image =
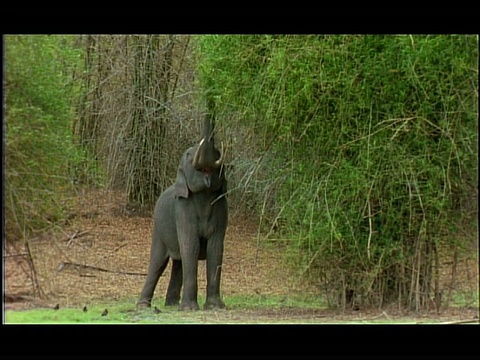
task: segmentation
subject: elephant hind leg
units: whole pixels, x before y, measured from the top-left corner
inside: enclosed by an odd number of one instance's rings
[[[154,292],[156,286],[160,277],[163,273],[168,263],[169,257],[166,248],[164,244],[160,242],[154,242],[152,245],[151,252],[150,263],[146,280],[139,300],[137,303],[137,307],[150,307]]]
[[[170,280],[166,296],[165,306],[175,306],[179,304],[180,300],[180,296],[183,279],[182,263],[181,260],[176,260],[172,259],[172,267]]]

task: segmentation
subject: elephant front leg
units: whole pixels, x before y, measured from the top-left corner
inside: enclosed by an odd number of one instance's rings
[[[223,249],[223,241],[224,233],[218,234],[210,239],[207,245],[207,259],[206,257],[207,265],[207,296],[205,306],[204,304],[204,309],[220,309],[225,307],[225,305],[221,298],[220,291],[220,284],[222,267]]]
[[[197,239],[192,238],[181,247],[182,259],[183,285],[184,285],[183,294],[180,305],[180,310],[199,310],[199,306],[197,301],[198,285],[197,281],[198,263],[199,244]]]
[[[183,276],[184,287],[182,299],[180,305],[180,310],[199,310],[199,306],[197,300],[198,287],[197,280],[198,263],[196,259],[189,260],[182,260]]]

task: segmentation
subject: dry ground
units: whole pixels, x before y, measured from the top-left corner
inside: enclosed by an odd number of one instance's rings
[[[64,306],[76,305],[99,300],[112,299],[128,296],[138,296],[141,290],[149,261],[152,221],[151,217],[129,216],[120,204],[124,203],[120,195],[111,192],[95,191],[82,196],[79,203],[75,206],[67,226],[31,240],[30,244],[40,285],[48,299],[48,303],[64,302]],[[222,277],[222,293],[226,296],[237,294],[251,294],[264,295],[293,293],[297,291],[305,291],[280,260],[280,251],[257,244],[255,227],[235,218],[229,224],[225,241],[225,250]],[[11,297],[24,297],[29,299],[33,296],[31,282],[17,262],[23,261],[21,257],[7,257],[6,266],[6,293]],[[155,296],[164,297],[170,272],[170,264],[159,282]],[[199,293],[205,288],[205,261],[199,263]]]
[[[31,240],[30,245],[40,287],[44,294],[43,298],[35,297],[25,256],[11,256],[24,250],[8,248],[5,260],[6,279],[5,292],[7,309],[20,309],[43,306],[49,307],[59,303],[63,307],[82,306],[125,297],[132,298],[132,307],[141,290],[149,260],[152,222],[151,217],[132,216],[132,212],[121,206],[126,202],[119,193],[101,190],[95,190],[84,193],[72,200],[69,220],[65,226]],[[232,295],[260,296],[269,295],[291,296],[297,294],[313,294],[316,290],[300,281],[294,273],[286,266],[282,257],[282,250],[258,242],[255,223],[236,218],[230,220],[225,241],[225,250],[222,277],[222,294],[227,298]],[[311,319],[318,318],[319,322],[378,319],[391,320],[409,315],[395,310],[364,310],[347,313],[334,312],[323,309],[273,309],[256,312],[246,311],[244,317],[270,317],[279,320],[302,318]],[[442,321],[478,318],[478,309],[470,307],[463,309],[443,309],[439,314],[432,312],[418,315],[420,320],[436,319]],[[157,285],[154,302],[163,303],[170,272],[169,266]],[[478,283],[478,265],[465,261],[463,269],[468,275],[468,287]],[[199,262],[199,294],[205,293],[205,262]]]

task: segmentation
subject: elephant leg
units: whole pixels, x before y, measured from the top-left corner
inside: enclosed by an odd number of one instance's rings
[[[223,252],[223,244],[224,232],[220,231],[209,239],[207,245],[207,256],[206,260],[207,274],[207,291],[206,302],[203,309],[219,309],[225,307],[220,295],[220,286]]]
[[[179,304],[180,300],[180,295],[182,284],[183,279],[182,266],[182,260],[172,260],[172,267],[170,280],[169,285],[167,291],[165,305],[168,306],[174,306]]]
[[[195,209],[193,204],[184,199],[179,199],[175,212],[176,220],[178,242],[182,267],[183,287],[183,292],[180,304],[180,310],[199,310],[197,299],[198,286],[197,282],[198,262],[198,258],[200,250],[200,242],[198,234],[197,222]]]
[[[197,282],[198,264],[199,242],[196,237],[192,235],[181,239],[179,238],[181,246],[180,247],[182,261],[181,262],[182,266],[183,284],[183,294],[180,305],[180,310],[199,310],[197,299],[198,286]]]
[[[212,218],[216,219],[217,225],[216,231],[211,235],[207,241],[206,255],[207,281],[206,301],[204,307],[206,309],[219,309],[225,307],[220,294],[220,285],[224,246],[224,240],[228,219],[228,208],[225,199],[222,199],[215,204],[214,213]]]
[[[182,261],[183,281],[184,285],[183,294],[180,305],[180,310],[199,310],[199,306],[197,301],[198,285],[197,281],[198,265],[198,250],[196,251],[188,251],[188,253],[182,255]]]
[[[162,242],[153,240],[152,242],[151,251],[150,262],[147,277],[139,300],[137,303],[137,307],[150,307],[154,292],[156,286],[160,277],[164,271],[168,263],[169,257],[165,246]]]

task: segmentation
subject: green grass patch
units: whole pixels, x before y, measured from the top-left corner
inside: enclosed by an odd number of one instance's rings
[[[255,309],[275,309],[289,307],[299,308],[303,309],[310,308],[326,308],[326,303],[319,297],[293,296],[295,297],[276,295],[268,296],[253,294],[255,295],[237,295],[228,298],[228,308],[233,310],[242,309],[250,310]]]
[[[96,305],[88,307],[86,312],[83,311],[83,307],[79,307],[59,308],[57,311],[52,308],[40,308],[29,310],[23,310],[19,311],[9,310],[5,310],[5,323],[10,324],[77,324],[94,323],[99,324],[132,323],[131,318],[131,312],[135,308],[127,302],[117,303]],[[105,309],[109,310],[107,316],[101,316]]]
[[[137,299],[131,298],[126,298],[116,301],[88,305],[88,309],[85,313],[82,306],[55,309],[51,308],[40,308],[28,310],[5,310],[5,324],[177,324],[386,324],[439,323],[449,320],[440,316],[419,317],[412,314],[408,316],[394,315],[387,311],[373,310],[342,314],[338,312],[327,309],[323,300],[315,297],[296,296],[290,297],[281,296],[235,295],[224,299],[227,305],[226,310],[210,311],[181,311],[176,307],[164,307],[163,299],[157,298],[153,301],[152,308],[137,310],[135,304]],[[205,299],[200,296],[198,305],[203,306]],[[106,308],[109,313],[102,317]]]
[[[113,302],[90,305],[85,313],[82,306],[55,309],[51,308],[40,308],[28,310],[5,310],[5,323],[10,324],[133,324],[152,324],[233,323],[282,322],[282,318],[277,319],[273,318],[267,321],[264,316],[259,316],[255,313],[267,310],[286,310],[294,308],[298,310],[319,309],[325,308],[323,301],[316,298],[254,295],[250,296],[241,295],[224,298],[227,305],[227,310],[189,312],[179,311],[177,307],[165,307],[162,299],[155,299],[150,309],[143,309],[137,310],[135,306],[136,299],[129,298]],[[204,297],[199,297],[199,304],[202,308],[205,301]],[[109,310],[107,316],[101,316],[105,309]],[[161,311],[156,314],[155,308]]]

